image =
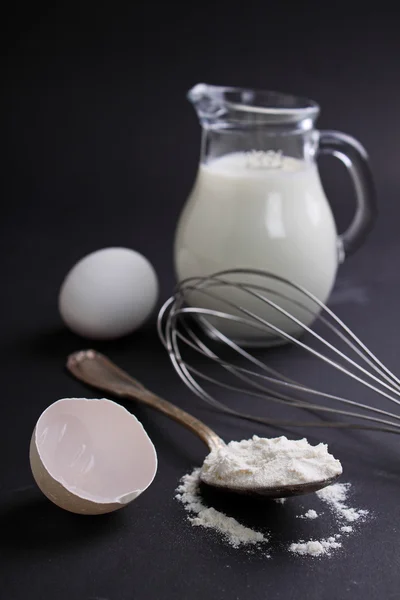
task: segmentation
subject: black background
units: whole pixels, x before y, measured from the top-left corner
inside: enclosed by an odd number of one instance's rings
[[[329,535],[328,524],[299,524],[294,515],[311,504],[309,499],[264,507],[210,499],[229,513],[273,532],[273,559],[229,548],[210,532],[192,529],[173,495],[179,478],[205,456],[202,445],[177,425],[137,405],[132,408],[152,437],[159,455],[159,472],[151,488],[123,512],[109,516],[79,518],[51,506],[33,485],[28,462],[28,444],[36,421],[42,410],[59,397],[94,395],[68,376],[63,367],[68,353],[89,345],[64,329],[57,311],[57,291],[68,269],[83,255],[98,248],[117,245],[135,248],[151,260],[160,278],[160,302],[168,297],[173,287],[172,246],[175,224],[196,173],[200,132],[193,110],[184,98],[188,88],[198,82],[276,89],[314,98],[322,107],[319,127],[342,130],[358,138],[369,151],[378,193],[381,218],[365,246],[341,268],[331,305],[387,364],[396,371],[398,354],[399,240],[399,40],[396,12],[347,6],[317,7],[250,1],[205,3],[124,5],[100,3],[91,9],[58,3],[57,8],[16,6],[3,20],[3,99],[1,245],[1,360],[0,597],[5,600],[35,599],[140,600],[145,598],[276,599],[398,598],[399,593],[398,504],[399,482],[398,443],[395,437],[368,433],[310,433],[310,441],[326,440],[345,466],[345,481],[352,481],[354,504],[373,510],[374,518],[344,543],[344,549],[327,560],[300,559],[282,551],[280,544],[311,535]],[[207,421],[228,441],[252,435],[278,435],[283,432],[224,418],[201,405],[179,382],[158,340],[153,323],[117,343],[94,344],[156,391]],[[320,169],[341,230],[348,223],[353,207],[352,189],[342,166],[324,158]],[[372,394],[330,375],[332,388],[359,399],[376,402]],[[315,364],[290,356],[290,367],[317,383],[320,376]],[[257,413],[277,410],[259,405]]]

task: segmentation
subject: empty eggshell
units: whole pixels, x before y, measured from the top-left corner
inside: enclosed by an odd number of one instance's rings
[[[154,446],[140,422],[124,408],[115,402],[105,399],[66,398],[57,401],[48,407],[41,415],[38,420],[32,436],[30,448],[30,464],[35,481],[43,493],[58,506],[71,512],[83,514],[100,514],[114,511],[125,506],[147,489],[154,479],[157,469],[157,456]]]
[[[59,311],[64,322],[73,332],[90,339],[114,339],[129,334],[141,326],[153,312],[158,296],[158,282],[156,274],[150,262],[141,254],[131,249],[116,247],[99,250],[87,255],[74,265],[65,278],[60,290],[59,299]]]

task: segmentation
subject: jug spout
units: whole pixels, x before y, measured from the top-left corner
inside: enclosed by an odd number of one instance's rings
[[[271,127],[275,125],[281,127],[286,125],[305,131],[312,129],[319,112],[319,105],[311,100],[279,92],[255,90],[247,88],[217,86],[204,83],[199,83],[189,90],[187,97],[194,106],[202,126],[222,128],[260,126],[265,125]]]
[[[199,119],[202,125],[210,124],[226,116],[227,109],[222,91],[224,88],[210,85],[203,83],[199,83],[190,89],[187,95],[188,99],[193,105],[197,113]]]

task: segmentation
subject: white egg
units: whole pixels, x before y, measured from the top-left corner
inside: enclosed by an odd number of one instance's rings
[[[129,249],[116,247],[102,249],[88,255],[79,261],[68,273],[61,287],[59,298],[59,311],[64,322],[74,332],[89,339],[114,339],[130,333],[140,327],[152,313],[158,298],[158,283],[156,274],[150,262],[138,252]]]
[[[114,511],[125,506],[147,489],[154,479],[157,469],[157,457],[155,449],[148,435],[139,421],[123,407],[116,403],[106,399],[65,398],[57,401],[48,407],[39,418],[33,433],[30,448],[30,464],[35,481],[43,493],[58,506],[71,512],[83,514],[100,514]]]

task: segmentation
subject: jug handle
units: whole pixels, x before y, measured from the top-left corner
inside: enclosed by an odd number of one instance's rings
[[[374,225],[378,214],[375,188],[366,150],[357,140],[348,135],[334,131],[319,131],[319,149],[318,154],[331,154],[340,160],[346,166],[351,177],[356,196],[356,210],[352,222],[346,231],[340,237],[341,245],[344,252],[342,259],[356,251],[363,243]]]

